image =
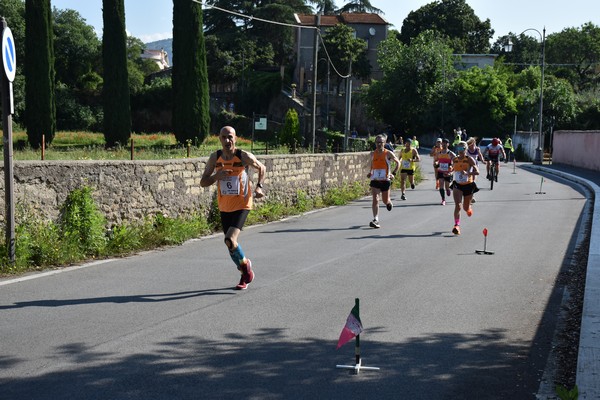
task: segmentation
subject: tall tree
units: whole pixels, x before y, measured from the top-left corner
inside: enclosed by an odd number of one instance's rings
[[[368,112],[377,119],[407,133],[414,134],[425,129],[439,129],[442,120],[437,114],[446,102],[445,96],[450,79],[456,73],[453,65],[452,52],[449,46],[432,31],[425,31],[418,36],[408,45],[402,43],[394,36],[390,36],[379,45],[378,52],[378,61],[383,71],[383,78],[370,86],[365,96]],[[446,118],[443,124],[447,126],[450,118]],[[432,112],[433,107],[436,112]]]
[[[56,123],[56,110],[54,94],[55,84],[54,55],[53,49],[52,16],[50,8],[50,0],[26,0],[25,46],[26,48],[25,61],[26,91],[26,121],[28,140],[32,147],[39,148],[42,144],[42,135],[45,135],[46,142],[50,143],[55,135]]]
[[[352,28],[343,24],[338,24],[326,30],[323,41],[331,60],[333,66],[340,74],[347,75],[350,71],[353,76],[363,79],[367,79],[370,75],[371,69],[366,56],[367,45],[364,40],[354,36],[354,32]],[[344,81],[336,74],[335,76],[338,86]],[[327,69],[321,67],[321,80],[324,76],[323,74]],[[350,70],[350,64],[352,64],[351,71]]]
[[[494,33],[489,19],[482,21],[476,16],[473,9],[467,4],[466,0],[440,0],[428,4],[411,13],[404,19],[399,39],[406,44],[425,30],[433,30],[450,39],[450,45],[456,53],[470,53],[474,54],[487,53],[490,47],[489,42]]]
[[[373,13],[382,14],[382,10],[375,7],[371,4],[370,0],[351,0],[346,2],[346,4],[338,10],[340,13],[343,12],[369,13]]]
[[[131,120],[130,97],[128,78],[126,41],[124,0],[103,0],[103,32],[102,49],[104,76],[103,96],[104,112],[104,134],[107,147],[112,147],[118,144],[126,144],[130,138],[131,130]]]
[[[175,137],[180,143],[197,138],[199,142],[208,136],[210,127],[208,74],[207,69],[205,44],[202,19],[203,15],[201,5],[188,0],[173,0],[173,72],[172,76],[173,98],[173,107],[172,120]]]
[[[68,9],[64,10],[59,10],[55,8],[53,13],[54,17],[55,52],[56,56],[56,77],[57,81],[66,84],[71,87],[80,87],[85,77],[99,67],[98,63],[101,58],[101,43],[96,34],[93,27],[85,23],[85,21],[77,11]]]
[[[331,15],[335,14],[336,10],[335,1],[333,0],[308,0],[309,3],[314,5],[316,12],[325,15]]]
[[[597,64],[600,60],[600,27],[590,22],[589,22],[578,28],[568,28],[558,33],[550,35],[547,39],[546,56],[546,61],[549,65],[549,69],[556,75],[568,79],[576,90],[580,91],[596,87],[600,82],[600,69]],[[553,68],[552,64],[559,64]]]
[[[517,110],[514,95],[508,88],[508,75],[490,66],[483,68],[471,68],[465,71],[461,71],[456,78],[450,84],[448,103],[451,112],[455,119],[453,123],[467,128],[473,132],[506,132],[512,125],[508,116],[513,116]]]

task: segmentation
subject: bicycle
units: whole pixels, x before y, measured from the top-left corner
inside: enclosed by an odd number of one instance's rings
[[[491,159],[490,172],[490,190],[493,190],[494,182],[497,182],[497,173],[496,171],[498,167],[499,169],[499,159],[497,158],[492,160]]]

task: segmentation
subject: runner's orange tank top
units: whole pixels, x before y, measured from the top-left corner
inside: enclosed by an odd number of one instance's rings
[[[384,151],[380,153],[376,150],[373,153],[372,161],[371,166],[371,180],[385,181],[389,180],[390,167],[390,163],[387,157],[388,150],[384,148]]]
[[[242,162],[242,152],[238,149],[231,160],[225,160],[222,156],[222,150],[217,151],[216,169],[220,170],[224,169],[232,171],[227,179],[218,181],[217,183],[218,189],[218,202],[219,210],[223,212],[231,212],[245,209],[246,210],[252,209],[252,196],[251,187],[246,168]]]

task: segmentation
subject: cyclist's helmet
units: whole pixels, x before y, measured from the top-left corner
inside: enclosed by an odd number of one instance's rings
[[[492,140],[492,144],[493,146],[497,146],[500,142],[501,141],[497,138],[493,138]]]

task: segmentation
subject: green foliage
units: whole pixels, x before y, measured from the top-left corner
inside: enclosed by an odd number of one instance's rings
[[[362,96],[367,104],[367,110],[372,117],[388,123],[398,130],[403,131],[412,136],[411,132],[420,132],[424,127],[441,126],[437,112],[445,99],[445,95],[450,78],[456,74],[452,61],[452,50],[431,31],[427,31],[412,39],[410,45],[403,44],[393,36],[380,43],[378,50],[378,62],[383,71],[383,79],[373,82]],[[435,113],[436,117],[434,121],[428,121],[424,118]]]
[[[598,94],[598,90],[594,91],[590,90],[580,94],[576,98],[578,109],[581,110],[578,114],[575,122],[572,126],[576,129],[587,130],[600,130],[600,97]]]
[[[16,239],[15,254],[16,256],[15,263],[12,267],[15,271],[21,269],[33,268],[46,265],[62,265],[68,257],[64,256],[60,249],[60,245],[62,238],[59,226],[55,223],[50,221],[44,221],[36,218],[31,210],[25,210],[22,204],[17,204],[16,214],[19,221],[15,228],[15,235]],[[7,259],[7,254],[2,253],[2,260]],[[7,265],[6,261],[2,261],[2,265]],[[5,245],[1,249],[6,252]]]
[[[381,10],[373,6],[369,0],[352,0],[350,1],[346,1],[346,3],[343,7],[338,10],[339,13],[343,12],[376,13],[380,14],[384,12]]]
[[[171,131],[171,121],[169,117],[165,116],[165,112],[172,109],[172,86],[170,77],[152,79],[150,83],[143,85],[141,90],[132,96],[131,104],[132,106],[132,127],[134,132],[144,132],[148,133],[166,131]]]
[[[363,196],[367,195],[368,187],[366,181],[364,182],[354,182],[341,187],[336,187],[329,189],[323,197],[323,202],[325,206],[338,206],[347,204],[350,201]]]
[[[404,19],[400,35],[401,42],[408,44],[421,33],[427,30],[436,31],[438,35],[448,38],[451,46],[456,54],[484,54],[489,52],[489,42],[493,35],[490,20],[481,21],[476,15],[473,9],[467,4],[466,0],[441,0],[429,3],[412,12]]]
[[[178,142],[183,143],[198,137],[201,142],[209,135],[210,126],[209,101],[209,88],[205,46],[203,30],[202,5],[193,2],[175,1],[173,5],[173,67],[172,71],[173,103],[172,118],[173,130]]]
[[[56,58],[55,64],[56,68],[56,80],[67,86],[71,89],[83,88],[86,75],[94,72],[100,58],[101,42],[97,37],[93,27],[85,23],[85,21],[77,11],[69,9],[61,10],[55,8],[53,12],[54,20],[54,37],[55,35],[54,47]]]
[[[286,113],[284,124],[280,132],[280,143],[286,145],[291,149],[297,148],[301,143],[302,138],[300,131],[300,126],[297,112],[293,109],[289,109]]]
[[[250,112],[267,113],[270,102],[274,98],[280,94],[282,82],[281,75],[277,72],[250,71],[245,77],[245,84],[242,99],[240,106],[242,112]]]
[[[260,66],[271,66],[286,65],[289,61],[292,52],[293,38],[293,31],[287,27],[269,24],[259,23],[214,9],[208,8],[205,12],[205,31],[207,35],[213,35],[223,41],[223,46],[218,47],[231,54],[224,54],[225,59],[210,59],[209,64],[222,64],[232,57],[236,59],[245,51],[245,47],[239,45],[241,41],[253,42],[257,50],[268,49],[269,57],[263,59],[259,62],[254,56],[252,50],[245,54],[247,65]],[[302,0],[270,1],[266,2],[258,0],[253,0],[241,2],[234,2],[227,0],[208,0],[206,4],[215,5],[242,14],[255,16],[260,18],[287,23],[294,23],[294,13],[310,13],[311,9]]]
[[[76,93],[64,84],[59,82],[55,89],[57,110],[56,117],[57,127],[61,130],[94,130],[100,126],[100,122],[102,115],[99,108],[93,108],[87,105],[81,104],[79,99],[76,97]],[[55,139],[51,137],[45,137],[46,142],[49,143]]]
[[[26,85],[25,91],[26,103],[26,121],[29,144],[35,148],[40,148],[42,141],[43,134],[50,143],[55,133],[56,125],[56,107],[54,95],[55,86],[54,53],[54,38],[52,28],[52,16],[50,6],[50,0],[26,1],[26,37],[25,67]]]
[[[342,24],[338,24],[326,30],[323,40],[328,50],[328,54],[335,69],[345,76],[349,73],[350,63],[352,63],[352,74],[360,78],[365,78],[370,76],[370,64],[364,62],[366,58],[367,44],[364,40],[356,37],[353,29],[346,25]],[[343,82],[342,78],[335,74],[335,78],[338,86]]]
[[[61,208],[59,224],[64,243],[79,251],[82,256],[96,256],[100,255],[106,246],[105,229],[106,221],[104,217],[96,207],[92,194],[92,189],[88,187],[81,187],[83,188],[73,190],[67,197],[65,202]]]
[[[120,143],[128,143],[131,131],[131,115],[126,43],[124,0],[103,0],[103,20],[104,26],[102,40],[102,57],[104,74],[103,97],[104,121],[104,133],[107,146],[112,147]]]
[[[550,64],[549,68],[556,76],[566,78],[577,92],[590,89],[596,87],[600,82],[600,74],[598,74],[598,60],[600,60],[600,27],[590,22],[584,24],[579,28],[567,28],[560,32],[550,35],[547,40],[546,53],[546,63]],[[553,68],[552,64],[559,64]]]
[[[293,212],[283,203],[279,201],[272,200],[268,200],[258,205],[255,209],[251,210],[248,216],[246,221],[248,225],[252,225],[274,221],[278,220],[282,218],[287,215],[296,214]]]
[[[112,255],[120,255],[129,253],[137,250],[143,248],[142,238],[140,234],[140,229],[129,224],[121,224],[113,227],[109,231],[107,237],[108,240],[106,248],[106,253]]]
[[[579,394],[577,385],[576,385],[571,389],[570,390],[565,387],[561,385],[557,385],[559,386],[556,386],[556,392],[560,399],[563,400],[577,400]]]
[[[342,151],[343,147],[344,139],[344,133],[337,131],[329,130],[325,132],[326,140],[326,152],[338,152]]]
[[[307,193],[301,190],[297,190],[296,195],[294,202],[295,208],[301,213],[306,212],[311,210],[315,207],[314,200],[310,198]]]
[[[514,115],[516,111],[516,102],[512,92],[508,91],[507,78],[496,69],[488,66],[484,68],[474,68],[461,72],[451,84],[451,93],[448,97],[448,101],[454,109],[456,114],[459,118],[457,122],[466,121],[462,124],[470,130],[482,132],[502,132],[509,128],[503,124],[509,115]]]

